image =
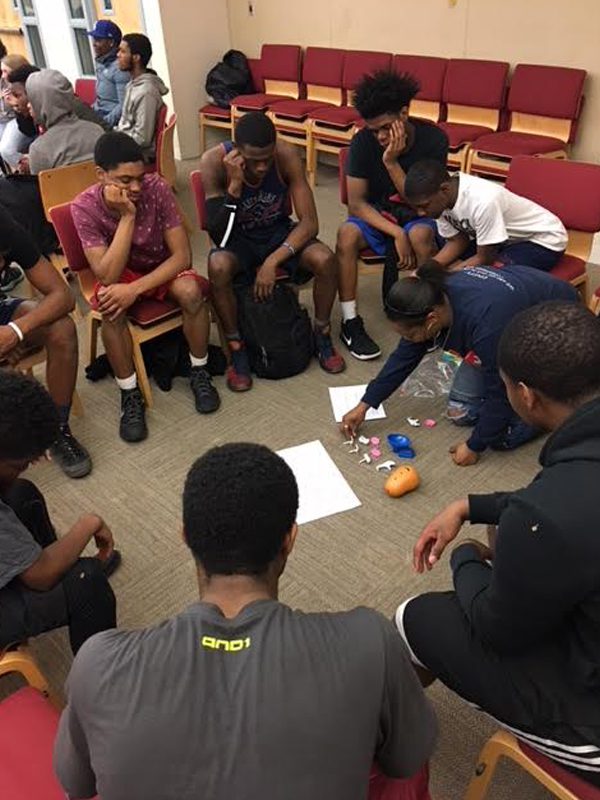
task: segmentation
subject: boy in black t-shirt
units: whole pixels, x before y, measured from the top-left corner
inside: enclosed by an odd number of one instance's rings
[[[77,331],[69,313],[74,307],[75,301],[70,288],[53,267],[40,253],[26,232],[4,208],[0,205],[0,274],[14,261],[24,270],[31,284],[42,296],[39,301],[30,301],[0,293],[0,366],[15,366],[28,350],[43,346],[47,353],[47,380],[49,392],[57,408],[60,421],[59,435],[50,450],[53,459],[69,477],[80,478],[91,472],[91,460],[88,452],[72,434],[69,424],[70,409],[77,375],[78,355]]]
[[[347,182],[349,218],[339,229],[337,239],[337,253],[340,264],[339,293],[343,317],[341,337],[353,356],[361,360],[377,359],[381,350],[366,332],[356,306],[358,253],[367,246],[380,256],[385,256],[387,241],[393,238],[400,268],[414,268],[430,258],[438,249],[435,220],[419,217],[411,209],[391,200],[394,195],[403,196],[405,174],[413,164],[425,158],[436,160],[445,165],[448,147],[447,137],[439,128],[431,123],[409,117],[409,105],[419,90],[418,82],[410,75],[401,75],[391,71],[379,71],[366,77],[356,86],[353,103],[365,121],[365,127],[356,134],[351,142],[347,167]]]

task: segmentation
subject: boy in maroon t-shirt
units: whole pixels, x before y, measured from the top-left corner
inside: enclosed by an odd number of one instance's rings
[[[106,352],[121,392],[120,437],[129,442],[140,441],[147,436],[144,401],[138,387],[132,353],[132,343],[127,324],[127,312],[139,298],[171,299],[181,307],[184,333],[190,349],[191,371],[190,381],[197,411],[210,414],[220,406],[220,400],[207,369],[207,352],[210,321],[205,299],[209,283],[192,269],[189,240],[173,195],[165,181],[156,174],[145,174],[143,155],[139,145],[125,133],[109,132],[99,139],[94,153],[100,182],[80,194],[72,204],[73,219],[92,270],[98,280],[94,299],[96,307],[103,315],[102,334]]]

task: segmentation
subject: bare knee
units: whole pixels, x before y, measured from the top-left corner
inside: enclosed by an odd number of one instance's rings
[[[435,240],[434,233],[431,227],[427,225],[415,225],[408,231],[408,237],[413,249],[418,250],[430,249],[434,246]]]
[[[362,236],[361,232],[357,226],[352,223],[346,222],[339,227],[337,235],[336,248],[338,253],[351,254],[358,254]]]
[[[223,251],[215,251],[208,256],[208,272],[210,283],[219,288],[230,284],[237,268],[237,263],[235,257],[231,253]]]
[[[316,276],[329,278],[337,276],[337,268],[338,264],[336,256],[329,248],[324,245],[316,245],[309,248],[305,254],[304,263],[305,267]]]
[[[64,316],[49,325],[46,330],[45,343],[47,347],[56,349],[64,353],[71,352],[77,352],[77,332],[74,322],[70,316]]]
[[[127,317],[125,313],[121,313],[116,319],[111,319],[109,315],[103,314],[102,317],[102,330],[103,332],[107,331],[119,334],[124,334],[127,328]]]
[[[172,285],[169,292],[171,297],[181,308],[185,312],[189,314],[197,314],[202,307],[204,302],[202,292],[198,282],[192,277],[185,277],[176,280]]]

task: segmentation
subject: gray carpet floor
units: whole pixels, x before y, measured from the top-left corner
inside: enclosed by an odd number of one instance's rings
[[[93,454],[94,472],[82,481],[68,481],[52,463],[34,467],[29,475],[45,494],[57,529],[63,532],[81,514],[92,510],[102,515],[112,528],[124,561],[112,581],[118,600],[119,625],[127,628],[152,624],[178,612],[197,597],[194,567],[181,538],[181,494],[184,477],[193,460],[214,444],[243,440],[263,443],[275,449],[320,439],[362,502],[360,508],[302,526],[281,586],[281,601],[304,610],[347,609],[364,603],[390,616],[403,598],[425,591],[451,587],[447,558],[425,577],[413,574],[410,551],[421,529],[433,514],[457,496],[521,486],[534,476],[540,441],[511,454],[488,453],[473,467],[464,470],[451,465],[447,448],[463,438],[443,417],[444,399],[393,398],[386,403],[387,419],[368,424],[371,436],[404,431],[413,436],[422,483],[419,490],[401,499],[389,499],[383,492],[384,478],[346,453],[332,416],[327,387],[368,382],[382,362],[364,364],[349,357],[347,372],[330,378],[314,362],[304,374],[282,382],[257,381],[252,392],[239,396],[228,391],[222,377],[215,380],[223,400],[220,412],[207,418],[196,415],[187,382],[178,378],[170,394],[155,390],[156,406],[148,415],[150,437],[139,445],[127,445],[118,438],[118,393],[111,379],[92,385],[80,375],[79,390],[85,409],[85,417],[73,419],[73,429]],[[440,719],[439,745],[432,762],[432,794],[435,800],[462,798],[480,748],[496,726],[437,683],[427,691]],[[71,660],[64,630],[41,637],[32,643],[35,654],[55,690],[60,694]],[[316,193],[323,240],[332,246],[344,212],[338,198],[336,169],[322,166]],[[381,311],[379,278],[365,275],[360,282],[360,305],[369,330],[387,354],[397,342]],[[489,795],[494,800],[536,800],[547,795],[522,772],[503,765]],[[186,178],[195,162],[180,164],[179,197],[191,220],[195,220]],[[198,271],[206,273],[207,236],[196,231],[192,240]],[[406,416],[433,417],[439,422],[433,430],[407,428]],[[81,365],[85,354],[85,326],[80,326]],[[336,335],[339,328],[339,309],[333,309]],[[310,290],[300,296],[311,307]],[[485,531],[475,529],[469,533],[483,536]]]

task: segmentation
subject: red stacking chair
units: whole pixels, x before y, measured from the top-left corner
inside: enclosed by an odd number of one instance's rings
[[[342,88],[346,94],[345,104],[338,107],[322,106],[309,113],[310,124],[307,154],[307,170],[310,184],[314,186],[316,182],[316,170],[319,151],[339,155],[341,148],[348,145],[361,122],[358,112],[352,107],[352,97],[355,86],[364,75],[380,70],[390,68],[392,58],[390,53],[366,51],[348,51],[345,56],[342,78]]]
[[[304,56],[302,77],[306,90],[306,99],[294,99],[279,101],[267,113],[273,121],[281,139],[307,148],[310,123],[308,116],[310,112],[324,108],[338,108],[343,104],[344,94],[342,87],[342,79],[345,50],[331,48],[308,47]]]
[[[200,152],[203,153],[206,148],[206,128],[210,127],[220,129],[227,130],[230,139],[233,132],[231,114],[231,108],[225,108],[209,103],[202,107],[199,111],[200,145]],[[253,83],[253,87],[256,92],[262,92],[264,88],[260,72],[260,59],[248,59],[248,63]]]
[[[182,326],[182,317],[179,307],[171,301],[141,298],[128,311],[128,327],[133,341],[133,358],[139,386],[147,406],[151,408],[153,404],[152,392],[141,349],[142,343]],[[50,216],[66,258],[69,267],[77,276],[83,297],[91,304],[96,281],[84,252],[72,218],[70,202],[51,208]],[[88,315],[88,363],[94,362],[97,354],[97,343],[98,331],[102,321],[102,315],[92,308]]]
[[[508,189],[537,203],[557,215],[568,230],[569,239],[566,251],[556,266],[551,273],[575,285],[585,298],[587,291],[587,276],[586,267],[592,247],[594,234],[600,231],[600,165],[562,160],[537,158],[530,156],[517,156],[511,162],[506,183]]]
[[[448,165],[466,172],[469,151],[473,142],[483,135],[492,133],[500,128],[501,120],[501,112],[505,101],[509,64],[505,62],[464,59],[451,59],[448,64],[444,83],[443,100],[446,106],[446,120],[438,124],[446,133],[449,140]]]
[[[234,125],[238,118],[248,111],[268,111],[276,102],[289,99],[299,99],[301,95],[301,70],[302,52],[299,45],[285,45],[263,44],[261,52],[260,71],[264,85],[264,92],[246,95],[239,95],[232,100],[232,124]]]
[[[445,58],[414,55],[400,55],[393,56],[392,67],[397,73],[408,73],[417,79],[420,86],[420,90],[415,99],[411,102],[409,112],[411,116],[437,123],[441,119],[443,86],[448,62]]]
[[[162,139],[167,122],[167,118],[168,108],[164,103],[158,111],[156,123],[154,140],[155,146],[155,153],[158,154],[159,150],[161,146]],[[146,173],[153,173],[158,171],[158,155],[156,156],[155,161],[146,165],[145,170]]]
[[[83,102],[90,106],[93,106],[96,99],[96,78],[78,78],[75,82],[74,91],[75,95]]]
[[[574,141],[579,117],[583,103],[583,90],[586,70],[560,67],[518,64],[515,70],[508,95],[507,108],[510,115],[508,130],[482,136],[473,146],[468,160],[467,171],[475,174],[505,178],[512,158],[518,155],[533,155],[557,159],[567,158],[570,144]]]
[[[54,774],[52,762],[54,745],[59,719],[59,711],[51,699],[47,682],[37,666],[26,645],[21,645],[16,649],[0,655],[0,676],[18,672],[29,685],[19,689],[0,702],[0,796],[5,800],[64,800],[65,795]]]
[[[559,800],[600,800],[600,789],[588,783],[583,779],[564,769],[560,764],[544,755],[506,731],[499,731],[487,741],[479,755],[476,770],[465,796],[465,800],[483,800],[491,783],[499,760],[504,757],[519,765]]]

